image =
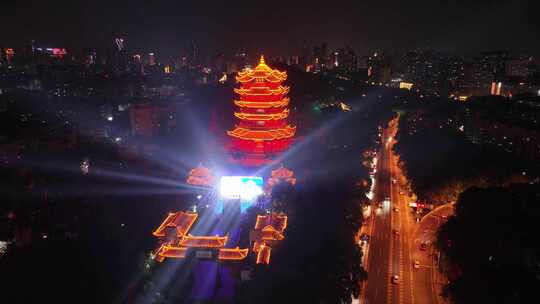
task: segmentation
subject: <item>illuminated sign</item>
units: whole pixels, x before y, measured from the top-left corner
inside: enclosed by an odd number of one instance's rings
[[[59,57],[63,56],[67,54],[67,52],[65,48],[52,48],[52,55],[55,56],[59,56]]]
[[[222,176],[220,182],[220,193],[222,197],[230,199],[252,200],[263,193],[262,186],[263,188],[263,178],[254,176]]]
[[[400,82],[399,84],[399,88],[402,89],[411,90],[411,89],[413,85],[413,83],[404,82]]]

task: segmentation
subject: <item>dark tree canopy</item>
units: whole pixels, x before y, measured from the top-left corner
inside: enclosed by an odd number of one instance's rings
[[[462,193],[455,207],[455,215],[442,225],[438,233],[438,246],[444,254],[444,265],[451,281],[447,288],[447,292],[456,303],[532,303],[540,283],[540,271],[537,266],[540,261],[540,242],[537,234],[540,217],[540,185],[513,185],[507,188],[472,188]]]

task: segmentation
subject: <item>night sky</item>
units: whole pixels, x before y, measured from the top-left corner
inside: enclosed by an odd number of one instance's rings
[[[34,38],[39,45],[80,49],[84,47],[104,47],[111,44],[113,36],[124,36],[127,40],[129,49],[136,51],[154,51],[162,55],[175,55],[193,40],[207,53],[246,51],[251,52],[263,52],[268,55],[297,54],[302,45],[310,46],[327,40],[331,49],[350,44],[361,55],[379,48],[399,50],[427,45],[451,51],[466,52],[495,49],[505,49],[530,52],[536,54],[540,47],[540,19],[538,15],[540,4],[534,0],[444,0],[312,1],[207,1],[203,0],[195,1],[150,1],[136,0],[46,1],[4,0],[0,6],[0,46],[19,46]]]

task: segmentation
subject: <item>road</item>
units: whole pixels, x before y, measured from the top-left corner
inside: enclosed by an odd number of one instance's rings
[[[416,270],[414,275],[415,281],[415,289],[418,296],[415,300],[415,303],[423,304],[440,303],[445,303],[446,299],[442,298],[439,294],[444,284],[444,279],[438,269],[438,262],[437,258],[438,254],[433,244],[436,239],[436,232],[438,228],[445,220],[449,215],[453,214],[453,204],[445,204],[435,209],[426,215],[417,226],[411,238],[413,246],[411,252],[413,259],[419,261],[421,266]],[[425,250],[420,250],[420,243],[428,244]]]
[[[442,215],[450,215],[453,209],[451,206],[443,207],[429,214],[417,224],[413,211],[408,205],[410,199],[407,195],[407,191],[401,189],[407,182],[398,165],[398,157],[392,153],[392,149],[398,125],[397,119],[390,122],[387,128],[382,129],[381,138],[382,146],[378,154],[375,192],[371,206],[372,213],[363,230],[370,235],[370,242],[364,260],[369,277],[365,283],[361,303],[373,304],[384,303],[442,303],[439,296],[441,284],[443,280],[439,278],[435,263],[436,252],[431,244],[435,237],[435,233],[441,222]],[[393,284],[391,280],[392,275],[399,275],[399,284]],[[429,244],[425,251],[420,249],[420,242],[425,242]],[[415,260],[420,261],[420,266],[416,270],[413,266]],[[378,207],[382,201],[382,208]],[[386,197],[391,199],[385,202]]]

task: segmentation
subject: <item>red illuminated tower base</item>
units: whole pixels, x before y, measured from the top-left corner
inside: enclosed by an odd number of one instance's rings
[[[295,133],[296,128],[287,123],[289,98],[285,96],[290,88],[281,84],[287,77],[286,73],[271,69],[265,62],[263,56],[255,69],[247,69],[238,73],[236,79],[242,86],[234,90],[240,98],[234,101],[235,105],[239,107],[239,112],[234,113],[237,119],[237,124],[233,130],[226,133],[231,137],[230,149],[232,161],[247,166],[260,166],[272,162],[277,156],[288,148]]]

